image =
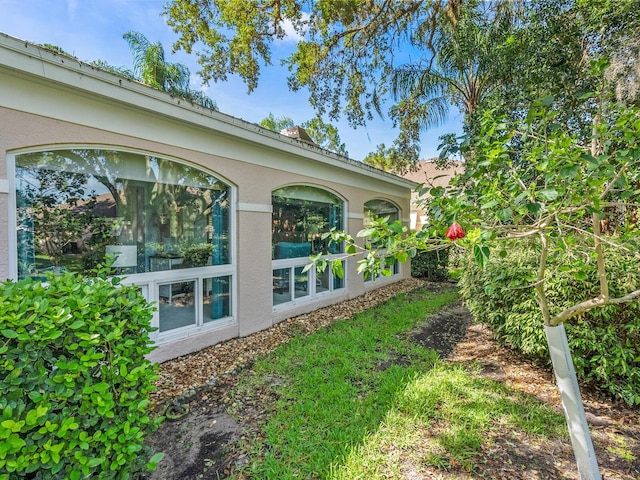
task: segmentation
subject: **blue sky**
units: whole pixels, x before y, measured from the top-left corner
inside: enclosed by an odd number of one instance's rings
[[[315,116],[312,108],[308,105],[306,92],[289,92],[286,82],[286,70],[276,65],[263,67],[258,88],[248,95],[246,85],[240,79],[230,77],[228,81],[203,86],[197,74],[199,67],[194,56],[181,51],[171,54],[171,47],[176,37],[161,15],[166,0],[0,0],[0,32],[35,43],[48,43],[58,46],[84,61],[101,59],[112,65],[131,67],[132,57],[128,46],[122,36],[127,31],[139,31],[152,42],[161,41],[170,61],[184,63],[192,72],[192,87],[204,90],[207,95],[215,100],[222,112],[257,124],[270,113],[291,118],[299,124]],[[361,160],[380,143],[390,146],[396,136],[390,121],[377,118],[364,128],[352,129],[345,121],[335,124],[351,158]],[[460,133],[462,116],[453,108],[449,120],[444,126],[424,132],[423,137],[421,158],[429,158],[437,155],[438,137],[445,133]],[[273,57],[284,56],[294,47],[294,38],[274,44]]]

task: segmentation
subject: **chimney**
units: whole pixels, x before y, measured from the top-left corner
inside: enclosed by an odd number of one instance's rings
[[[301,127],[297,126],[295,127],[282,129],[279,133],[288,137],[296,139],[313,146],[318,146],[311,138],[306,131]]]

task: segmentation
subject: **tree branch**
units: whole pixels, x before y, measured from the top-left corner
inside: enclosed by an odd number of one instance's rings
[[[548,242],[546,228],[548,226],[550,219],[547,219],[547,221],[541,225],[541,227],[539,231],[541,243],[541,252],[539,262],[537,278],[535,286],[536,295],[541,312],[543,316],[544,325],[550,325],[550,315],[545,290],[545,284],[544,279],[546,271],[546,265],[548,254]]]
[[[575,316],[588,311],[594,308],[609,305],[626,303],[635,299],[640,298],[640,288],[621,297],[606,299],[600,296],[584,301],[569,308],[558,314],[551,319],[550,326],[556,326],[565,321]]]

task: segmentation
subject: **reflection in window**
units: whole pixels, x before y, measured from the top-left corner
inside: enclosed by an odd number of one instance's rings
[[[213,320],[231,316],[231,303],[230,299],[231,280],[230,276],[207,278],[203,279],[203,300],[204,324]]]
[[[20,278],[42,271],[64,269],[87,272],[104,260],[107,254],[115,258],[114,266],[121,273],[127,274],[225,264],[230,263],[229,242],[230,215],[229,187],[213,176],[196,168],[169,160],[141,154],[107,150],[76,149],[23,154],[16,157],[16,178],[18,261],[18,272]]]
[[[331,268],[327,268],[322,272],[317,272],[316,288],[316,292],[321,293],[329,290],[330,281],[331,275]]]
[[[307,272],[303,272],[304,267],[297,267],[294,269],[295,281],[294,285],[295,289],[294,290],[295,298],[299,298],[304,297],[309,295],[309,276]]]
[[[276,306],[300,299],[306,301],[324,293],[344,288],[344,280],[333,275],[330,268],[319,274],[315,269],[304,272],[305,267],[309,260],[309,255],[318,253],[329,255],[342,252],[342,245],[329,244],[329,239],[322,239],[322,234],[334,228],[343,230],[343,202],[335,195],[322,189],[308,186],[290,186],[275,190],[272,194],[272,227],[273,291],[273,305]]]
[[[322,189],[306,186],[289,186],[274,191],[272,195],[273,212],[272,217],[272,233],[273,259],[307,257],[311,254],[322,253],[339,253],[339,247],[335,245],[329,246],[328,240],[321,240],[322,234],[332,228],[343,229],[343,202],[336,196]]]
[[[194,294],[196,281],[189,281],[159,285],[160,299],[158,307],[159,313],[159,330],[161,333],[183,327],[196,324],[196,314]]]
[[[375,199],[369,201],[364,204],[365,218],[363,223],[366,228],[368,226],[373,218],[388,218],[388,223],[399,220],[399,210],[397,206],[391,202],[383,199]],[[399,263],[396,261],[391,261],[387,267],[389,272],[394,275],[399,273]],[[376,279],[367,272],[365,274],[365,281],[370,281]]]
[[[389,223],[399,219],[399,210],[397,206],[387,200],[379,199],[375,199],[369,201],[364,204],[365,218],[364,222],[366,226],[370,218],[382,217],[380,218],[389,217]]]
[[[277,269],[273,271],[273,304],[276,305],[291,301],[290,273],[290,269]]]

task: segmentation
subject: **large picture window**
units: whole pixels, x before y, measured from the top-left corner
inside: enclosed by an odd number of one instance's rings
[[[23,154],[15,156],[15,174],[18,277],[45,278],[44,272],[66,270],[87,273],[111,257],[115,274],[124,276],[140,286],[148,299],[159,304],[154,322],[160,339],[163,335],[181,336],[186,329],[201,328],[214,320],[231,316],[231,259],[230,238],[231,212],[230,187],[212,175],[198,168],[175,161],[145,154],[103,149],[66,149]]]
[[[329,243],[328,239],[322,239],[322,234],[333,228],[343,229],[344,202],[331,192],[315,187],[297,185],[282,188],[272,192],[272,238],[273,278],[273,302],[275,307],[295,300],[304,301],[345,287],[343,279],[335,278],[329,270],[323,275],[318,275],[313,269],[303,273],[304,266],[308,263],[310,254],[322,254],[330,256],[341,252],[342,246]]]
[[[311,254],[324,253],[337,253],[337,246],[333,245],[329,246],[328,240],[321,240],[322,234],[333,228],[343,229],[343,202],[336,196],[329,192],[318,188],[306,186],[290,186],[274,191],[272,195],[273,259],[286,258],[307,257]]]
[[[170,160],[134,153],[104,150],[83,150],[77,149],[24,154],[16,156],[16,187],[18,254],[18,277],[23,277],[47,270],[64,268],[75,271],[89,271],[109,255],[115,258],[114,266],[127,274],[229,263],[229,188],[215,177],[196,168]]]

